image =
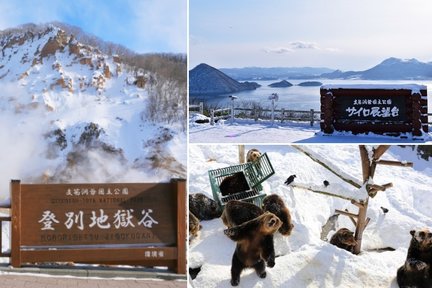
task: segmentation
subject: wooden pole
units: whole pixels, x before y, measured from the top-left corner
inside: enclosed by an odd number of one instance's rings
[[[240,145],[238,146],[239,158],[239,163],[242,164],[246,162],[245,159],[245,149],[244,145]]]
[[[384,160],[377,160],[375,163],[377,164],[390,166],[407,167],[413,167],[413,163],[411,162],[402,162],[398,161]]]
[[[356,199],[340,195],[329,192],[313,189],[310,187],[299,184],[291,184],[290,186],[294,188],[298,188],[310,191],[314,193],[323,194],[323,195],[335,197],[343,199],[349,201],[356,201]]]
[[[187,228],[186,223],[187,219],[186,210],[186,181],[183,179],[179,179],[177,180],[172,180],[174,187],[174,191],[176,191],[177,197],[177,255],[176,272],[179,274],[186,274],[186,232]]]
[[[11,204],[12,208],[12,221],[11,225],[12,229],[11,249],[11,261],[12,267],[20,267],[22,263],[21,262],[21,216],[20,218],[21,210],[21,187],[20,180],[12,180],[10,185],[11,189],[11,196],[12,200]]]

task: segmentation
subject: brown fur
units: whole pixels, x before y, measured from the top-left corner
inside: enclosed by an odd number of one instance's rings
[[[243,172],[237,172],[232,175],[225,177],[222,181],[219,187],[222,195],[225,196],[245,191],[249,190],[250,188]]]
[[[263,206],[262,204],[263,211],[268,211],[274,213],[283,223],[279,230],[280,233],[285,236],[289,236],[291,233],[294,226],[292,223],[291,216],[289,210],[286,206],[281,197],[275,194],[271,194],[273,195],[266,196],[263,201]]]
[[[354,247],[357,243],[355,240],[353,232],[346,228],[341,228],[333,235],[330,241],[330,243],[342,249],[344,249],[350,252],[353,252]]]
[[[209,220],[220,217],[222,212],[216,202],[212,199],[201,193],[194,194],[189,194],[189,210],[200,220]]]
[[[428,288],[432,287],[432,232],[426,228],[419,230],[411,230],[410,233],[412,237],[408,251],[406,260],[403,266],[400,267],[397,272],[397,280],[399,287],[409,287]]]
[[[253,162],[257,160],[261,155],[261,153],[258,149],[252,148],[254,149],[251,149],[247,152],[246,159],[247,162]]]
[[[224,210],[221,217],[224,224],[229,228],[236,226],[253,219],[263,214],[262,209],[257,206],[253,204],[241,201],[235,200],[230,200],[225,206]]]
[[[189,242],[198,236],[198,234],[199,230],[203,227],[200,224],[199,220],[193,213],[189,211]]]
[[[240,225],[225,230],[224,233],[231,239],[237,242],[236,248],[232,258],[231,273],[231,285],[236,286],[239,284],[242,270],[249,267],[254,268],[257,274],[261,278],[266,278],[266,264],[270,267],[274,267],[275,263],[274,261],[275,255],[273,241],[273,235],[280,227],[282,223],[278,217],[272,213],[266,211],[265,213],[255,218]]]

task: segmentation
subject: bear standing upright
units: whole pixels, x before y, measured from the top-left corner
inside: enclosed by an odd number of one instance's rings
[[[397,282],[400,288],[408,287],[427,288],[432,287],[432,234],[430,230],[425,228],[420,230],[411,230],[410,233],[412,236],[406,259],[405,264],[398,269],[397,274]]]
[[[224,233],[232,240],[237,242],[235,251],[233,255],[231,270],[231,285],[236,286],[240,283],[240,275],[243,269],[248,268],[254,268],[257,274],[261,278],[266,278],[266,273],[265,269],[266,267],[265,262],[266,260],[269,266],[274,265],[274,259],[272,264],[267,261],[271,252],[269,248],[273,247],[273,238],[267,236],[272,235],[279,229],[282,224],[279,218],[272,213],[267,212],[253,219],[237,226],[224,230]],[[271,240],[271,244],[267,243]]]

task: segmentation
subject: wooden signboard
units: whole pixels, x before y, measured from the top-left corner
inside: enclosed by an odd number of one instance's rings
[[[72,262],[123,264],[150,266],[169,266],[181,274],[185,274],[186,264],[185,260],[186,232],[186,208],[185,181],[177,181],[170,183],[155,183],[65,184],[22,184],[18,181],[11,181],[12,197],[12,266],[19,267],[24,263],[65,261]]]
[[[395,135],[398,136],[404,133],[412,133],[413,136],[421,136],[423,132],[428,132],[427,105],[427,93],[426,86],[417,85],[326,85],[321,87],[321,129],[324,133],[331,134],[336,131],[346,131],[354,134],[371,132],[381,134]]]

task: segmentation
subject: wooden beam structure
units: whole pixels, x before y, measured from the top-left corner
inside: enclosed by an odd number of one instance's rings
[[[315,193],[321,194],[323,195],[335,197],[350,201],[357,201],[353,198],[352,198],[336,194],[329,192],[314,189],[311,187],[299,184],[291,184],[290,186],[294,188],[297,188],[309,191]]]
[[[374,162],[377,164],[390,166],[407,167],[413,167],[413,163],[411,162],[402,162],[398,161],[384,160],[378,160]]]

